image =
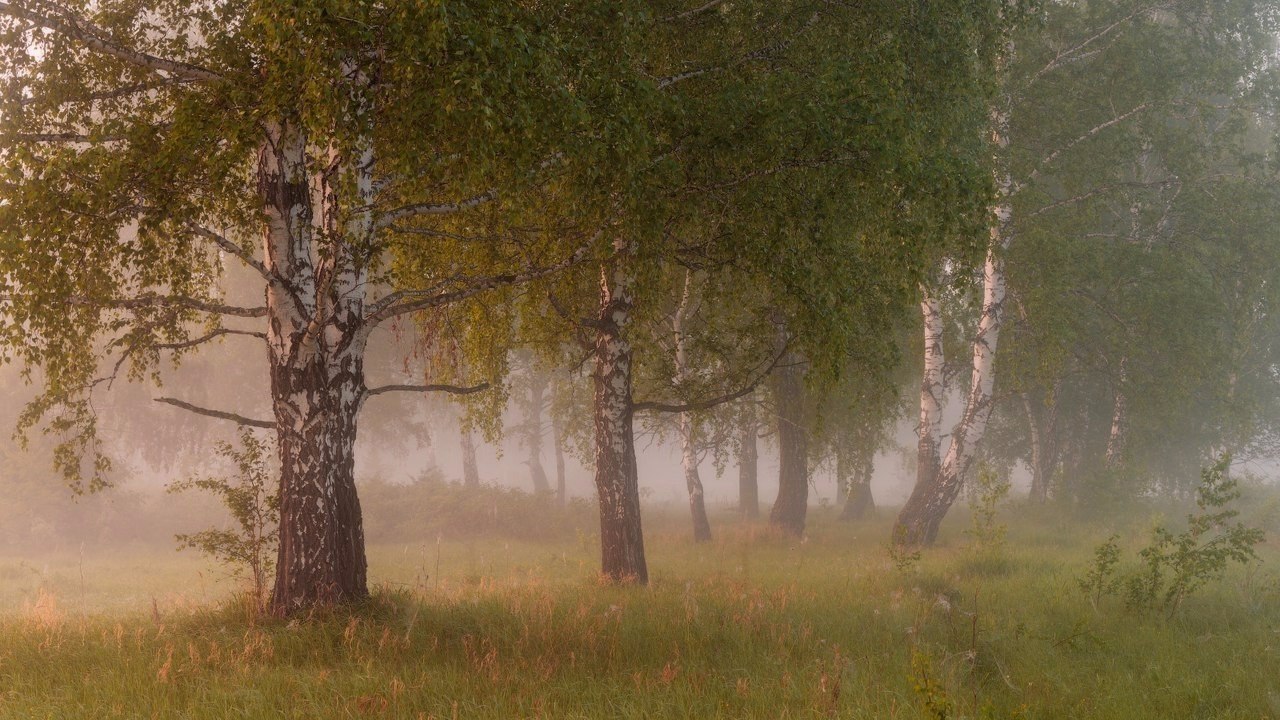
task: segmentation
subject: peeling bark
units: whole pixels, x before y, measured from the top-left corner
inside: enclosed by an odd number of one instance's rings
[[[633,426],[632,372],[633,352],[626,331],[631,319],[634,300],[633,291],[632,248],[624,240],[614,242],[614,253],[601,267],[599,312],[595,320],[594,368],[595,480],[600,508],[602,572],[605,577],[616,582],[647,583],[648,577],[644,550]]]
[[[307,140],[301,130],[283,121],[270,126],[258,160],[258,188],[266,213],[265,265],[272,277],[267,293],[270,381],[281,466],[279,552],[271,609],[275,615],[287,615],[307,608],[362,599],[368,595],[362,518],[354,480],[354,449],[357,415],[365,393],[363,361],[365,338],[362,322],[364,271],[346,243],[334,241],[342,229],[330,177],[319,178],[320,215],[317,228],[306,161]],[[326,244],[323,252],[313,253],[318,241]]]
[[[945,393],[943,373],[944,365],[943,326],[939,300],[926,288],[920,304],[924,333],[924,367],[922,375],[920,398],[920,416],[918,428],[917,478],[916,485],[931,482],[938,472],[940,457],[942,402]]]

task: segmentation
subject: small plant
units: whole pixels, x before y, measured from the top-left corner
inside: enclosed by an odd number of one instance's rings
[[[1093,562],[1084,576],[1078,579],[1079,586],[1088,596],[1091,604],[1096,611],[1102,598],[1114,594],[1119,590],[1120,580],[1116,575],[1121,555],[1118,535],[1111,535],[1107,541],[1095,549]]]
[[[1004,548],[1007,532],[1007,526],[996,521],[996,517],[1001,503],[1007,498],[1011,488],[1010,482],[988,467],[982,467],[974,479],[969,500],[972,519],[972,528],[965,533],[974,539],[974,548],[980,551],[997,552]]]
[[[239,448],[223,441],[217,444],[217,454],[231,462],[237,470],[233,476],[188,479],[170,484],[168,491],[176,493],[196,489],[213,493],[230,512],[236,526],[228,529],[208,529],[192,534],[175,535],[180,550],[194,548],[228,566],[236,577],[247,577],[252,583],[254,603],[259,613],[265,609],[267,598],[267,582],[273,570],[278,541],[279,507],[275,481],[268,469],[269,447],[246,428],[240,432]]]
[[[899,526],[894,529],[894,535],[888,546],[889,557],[897,570],[904,574],[912,571],[922,558],[922,553],[919,546],[905,542],[906,528]]]
[[[1095,606],[1102,596],[1116,592],[1123,586],[1126,605],[1132,609],[1154,609],[1173,615],[1187,597],[1210,581],[1221,577],[1231,563],[1247,564],[1258,560],[1254,547],[1264,539],[1264,531],[1233,521],[1240,512],[1227,506],[1241,495],[1236,482],[1229,477],[1230,455],[1225,455],[1201,473],[1201,482],[1196,492],[1198,512],[1188,515],[1188,529],[1176,534],[1161,524],[1153,528],[1151,544],[1139,551],[1139,570],[1121,581],[1113,576],[1120,552],[1114,536],[1095,551],[1095,563],[1079,584],[1091,595]]]

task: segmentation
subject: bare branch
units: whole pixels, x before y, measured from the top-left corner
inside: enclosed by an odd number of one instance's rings
[[[120,136],[107,136],[95,137],[88,134],[69,132],[54,132],[52,133],[19,133],[3,136],[3,139],[17,143],[66,144],[89,144],[109,142],[119,142],[126,139]]]
[[[154,399],[156,402],[171,405],[199,415],[231,421],[243,426],[247,426],[271,429],[277,427],[274,422],[252,419],[233,413],[204,408],[174,398],[163,397]]]
[[[63,303],[74,306],[132,310],[151,308],[174,309],[188,309],[212,314],[250,318],[266,317],[267,311],[265,307],[246,307],[229,305],[207,300],[182,296],[166,296],[149,294],[131,298],[93,298],[77,295],[70,296],[60,299]],[[0,302],[16,302],[22,297],[18,295],[0,295]]]
[[[384,228],[397,221],[407,218],[426,215],[445,215],[458,213],[492,201],[497,198],[497,191],[491,190],[461,201],[450,203],[421,203],[403,206],[389,211],[381,215],[376,225],[380,228]]]
[[[722,4],[726,0],[711,0],[698,7],[663,18],[662,22],[674,22],[684,20],[702,14]]]
[[[751,393],[769,376],[785,354],[790,346],[790,342],[784,342],[771,360],[757,375],[750,383],[731,392],[715,397],[682,404],[647,401],[631,403],[632,412],[650,411],[672,413],[696,412],[710,409],[717,406],[743,397]]]
[[[107,32],[65,9],[49,3],[39,3],[56,11],[43,12],[9,2],[0,2],[0,14],[25,21],[36,27],[50,30],[79,41],[94,50],[139,67],[161,72],[195,82],[216,82],[222,80],[221,75],[189,63],[162,58],[130,48],[110,39]]]
[[[1108,128],[1120,123],[1150,107],[1152,103],[1142,103],[1127,111],[1095,126],[1079,136],[1045,156],[1028,176],[1028,182],[1033,182],[1045,168],[1054,162],[1063,154],[1069,151],[1078,145],[1094,137]]]
[[[1029,86],[1033,84],[1042,76],[1062,66],[1078,59],[1077,54],[1096,42],[1106,37],[1122,25],[1141,15],[1167,3],[1162,1],[1152,3],[1137,9],[1082,40],[1075,45],[1061,51],[1048,63],[1027,80],[1026,85]]]
[[[483,382],[473,386],[460,386],[445,384],[411,385],[388,385],[366,390],[364,395],[368,397],[391,392],[413,392],[417,393],[444,392],[456,395],[467,395],[481,392],[491,388],[490,382]]]
[[[397,316],[463,301],[486,291],[500,287],[523,284],[551,275],[582,262],[586,257],[591,244],[602,234],[602,229],[564,260],[549,266],[529,268],[521,272],[466,279],[464,287],[450,291],[429,290],[423,291],[400,291],[392,293],[373,304],[365,320],[366,327],[370,329],[384,321]]]
[[[182,342],[157,344],[153,346],[158,349],[169,350],[180,350],[198,346],[222,336],[233,335],[245,336],[257,338],[265,341],[267,337],[266,333],[262,332],[239,330],[220,328],[198,338]]]
[[[719,65],[709,66],[658,79],[658,89],[664,89],[684,81],[705,75],[722,72],[752,62],[770,59],[789,48],[802,34],[817,23],[821,16],[821,12],[815,12],[802,26],[789,36],[775,43],[761,47]]]
[[[189,226],[192,231],[215,244],[223,250],[235,256],[246,265],[254,270],[268,282],[274,282],[274,276],[249,250],[222,235],[202,226],[193,224]]]

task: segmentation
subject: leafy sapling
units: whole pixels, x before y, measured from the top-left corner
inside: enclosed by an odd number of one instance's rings
[[[239,447],[222,441],[217,444],[217,454],[232,463],[236,470],[232,476],[194,478],[171,483],[168,490],[175,493],[196,489],[214,494],[230,512],[234,524],[224,529],[208,529],[192,534],[175,535],[180,550],[194,548],[226,565],[236,577],[249,579],[252,584],[253,599],[256,610],[261,613],[266,609],[268,580],[274,569],[274,558],[278,545],[279,507],[277,491],[278,483],[268,468],[269,445],[257,438],[251,429],[245,428],[240,432]]]
[[[1096,606],[1102,597],[1123,590],[1126,605],[1132,609],[1160,610],[1172,616],[1186,598],[1209,582],[1221,577],[1232,563],[1246,565],[1258,560],[1254,547],[1264,540],[1264,531],[1234,521],[1240,512],[1228,506],[1241,495],[1237,482],[1229,476],[1230,456],[1225,454],[1211,466],[1202,470],[1196,501],[1198,512],[1188,515],[1186,530],[1177,534],[1162,525],[1153,529],[1151,542],[1139,552],[1139,568],[1122,579],[1115,576],[1120,554],[1115,535],[1096,550],[1093,566],[1079,582]]]

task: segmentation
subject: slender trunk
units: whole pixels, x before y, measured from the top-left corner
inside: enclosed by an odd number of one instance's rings
[[[552,430],[552,439],[554,450],[556,481],[555,493],[558,506],[562,508],[567,507],[566,475],[565,462],[560,429],[558,424],[553,417],[551,426]]]
[[[319,177],[321,240],[317,240],[312,208],[312,189],[306,167],[306,138],[299,129],[285,123],[273,125],[259,156],[258,181],[267,221],[265,263],[273,278],[267,289],[270,380],[281,465],[279,547],[271,612],[284,616],[310,607],[363,599],[368,593],[361,512],[354,481],[354,449],[358,412],[365,392],[363,362],[366,333],[361,325],[366,277],[361,264],[337,238],[341,234],[369,232],[367,212],[340,220],[332,169]],[[356,183],[362,192],[369,187],[362,172]],[[371,169],[371,157],[364,157],[359,168]],[[313,246],[324,241],[323,252]]]
[[[461,441],[464,487],[471,488],[478,488],[480,483],[474,436],[473,430],[464,424],[460,429]]]
[[[875,512],[875,504],[871,487],[871,481],[874,468],[874,451],[864,453],[856,462],[852,478],[850,478],[848,496],[842,510],[841,519],[848,521],[863,519]]]
[[[992,214],[991,237],[984,265],[982,310],[977,333],[973,341],[971,385],[963,414],[951,433],[951,441],[946,455],[933,477],[917,484],[899,516],[893,532],[894,542],[910,545],[933,544],[942,520],[957,497],[976,457],[992,409],[994,382],[994,362],[998,341],[1006,287],[1002,255],[1012,239],[1010,192],[1013,183],[1002,157],[1008,146],[1008,112],[994,111],[992,115],[993,143],[1001,156],[997,179],[998,200]]]
[[[758,463],[758,448],[757,444],[758,428],[755,410],[752,408],[743,412],[740,428],[738,461],[739,465],[739,511],[743,519],[750,520],[759,519]]]
[[[1024,392],[1019,394],[1027,420],[1030,440],[1030,458],[1031,482],[1029,497],[1032,502],[1043,503],[1047,497],[1047,481],[1045,470],[1045,455],[1040,431],[1039,422],[1028,395]]]
[[[1127,369],[1127,357],[1122,357],[1119,366],[1119,376],[1114,388],[1114,393],[1112,419],[1105,452],[1104,467],[1109,470],[1115,469],[1121,461],[1124,447],[1125,432],[1127,424],[1128,406],[1126,391]]]
[[[770,513],[770,523],[795,536],[803,535],[806,520],[809,484],[807,462],[807,430],[805,422],[804,371],[802,361],[793,353],[780,364],[775,374],[775,384],[778,414],[778,431],[780,462],[778,495]]]
[[[545,382],[543,378],[532,378],[526,424],[526,445],[528,452],[527,462],[530,470],[534,494],[541,497],[549,494],[551,490],[546,473],[541,461],[542,440],[543,432],[542,413],[544,402]]]
[[[918,428],[917,478],[916,487],[932,482],[936,476],[940,461],[942,402],[945,392],[944,381],[943,326],[939,300],[926,289],[920,305],[924,332],[924,367],[922,375],[920,398],[920,416]]]
[[[646,583],[648,578],[644,551],[633,427],[632,378],[633,353],[626,331],[632,313],[634,275],[630,266],[632,250],[626,242],[617,241],[613,255],[601,268],[600,303],[596,326],[594,385],[595,479],[600,507],[602,574],[611,581]]]
[[[836,491],[835,496],[837,506],[844,507],[848,495],[849,481],[847,463],[843,453],[837,450],[835,460],[835,483]]]
[[[699,462],[694,433],[694,422],[691,412],[683,412],[678,415],[682,452],[682,467],[688,494],[695,542],[706,542],[711,540],[711,530],[705,506],[704,490],[698,468]],[[672,324],[675,352],[675,384],[680,387],[689,379],[686,330],[689,317],[697,310],[693,298],[693,271],[686,271],[681,301],[673,317]]]

